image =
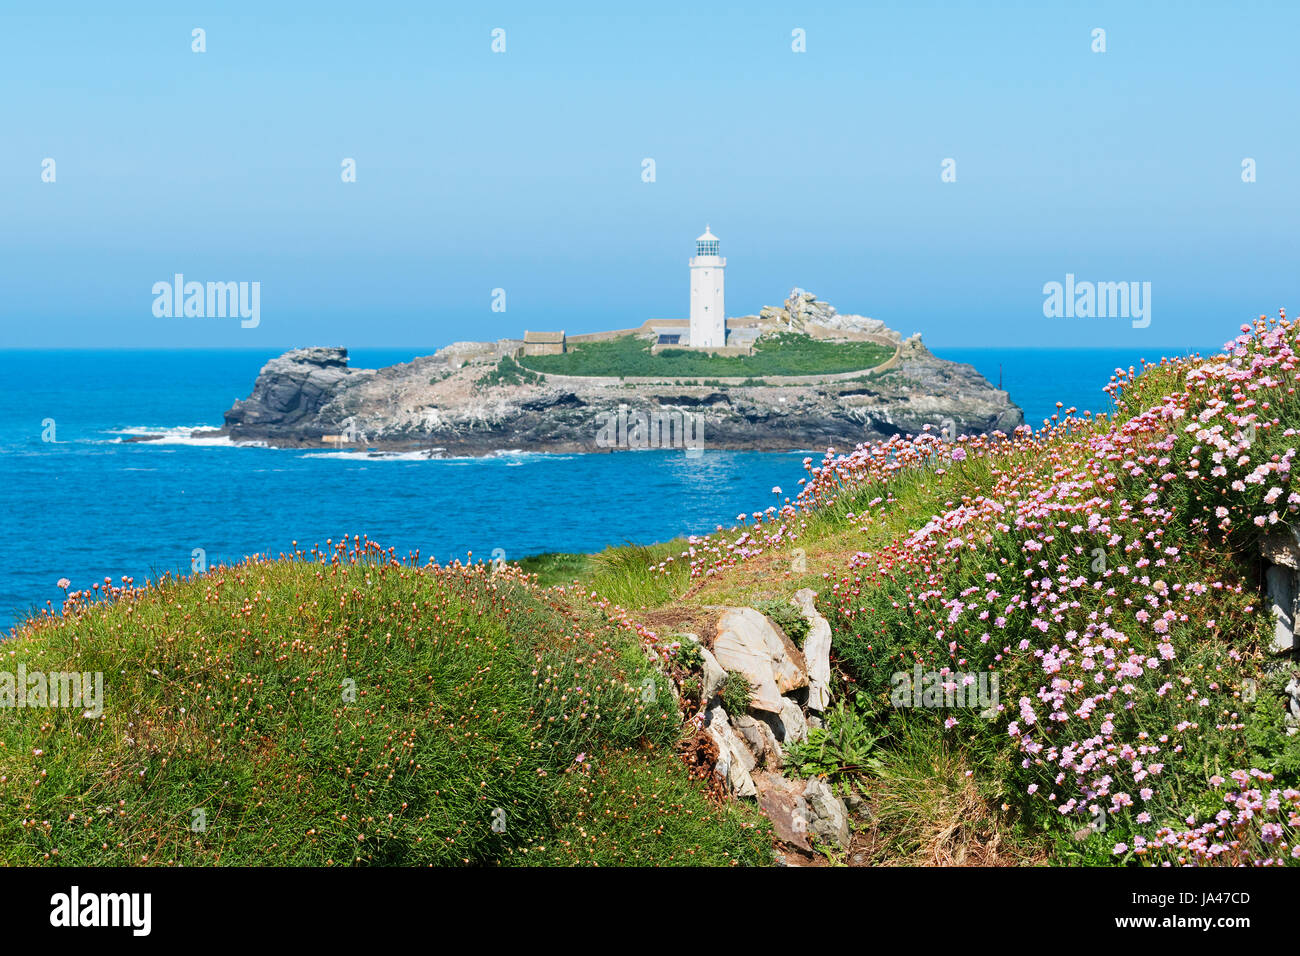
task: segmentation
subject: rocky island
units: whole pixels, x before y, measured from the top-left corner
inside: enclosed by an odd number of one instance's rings
[[[375,451],[423,450],[433,456],[482,456],[506,450],[573,453],[654,447],[767,450],[842,447],[930,427],[953,436],[1011,430],[1024,423],[1022,411],[971,366],[939,359],[925,348],[918,333],[906,339],[879,320],[840,313],[811,294],[796,288],[781,308],[767,307],[758,315],[727,320],[727,348],[714,350],[721,368],[747,367],[745,355],[772,358],[775,349],[835,345],[847,351],[871,342],[881,360],[871,367],[815,374],[709,375],[638,374],[660,366],[671,372],[673,358],[686,352],[672,347],[671,320],[648,322],[639,329],[570,337],[570,355],[615,341],[643,351],[645,360],[635,374],[555,374],[557,355],[533,356],[522,339],[456,343],[410,362],[375,370],[350,368],[345,348],[317,347],[291,350],[264,365],[249,397],[227,410],[221,434],[237,442],[256,442],[278,447],[323,447]]]

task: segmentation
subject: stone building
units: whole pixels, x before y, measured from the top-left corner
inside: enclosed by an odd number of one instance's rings
[[[523,355],[543,355],[564,354],[566,350],[566,341],[565,332],[562,330],[558,332],[542,332],[526,331],[524,335]]]

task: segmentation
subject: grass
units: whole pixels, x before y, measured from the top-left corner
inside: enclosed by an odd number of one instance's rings
[[[749,681],[743,673],[733,671],[726,674],[720,689],[720,696],[728,713],[733,714],[744,714],[747,710],[751,701],[751,687]]]
[[[771,600],[754,601],[753,606],[775,622],[797,647],[802,648],[810,628],[809,624],[797,607],[787,601]]]
[[[684,590],[689,584],[688,569],[679,562],[671,562],[686,545],[681,538],[665,543],[646,545],[630,544],[611,547],[594,554],[550,552],[525,558],[517,563],[523,571],[536,576],[536,584],[545,587],[570,584],[576,581],[617,605],[630,608],[652,608],[662,605]],[[670,562],[668,572],[664,570],[665,562]]]
[[[633,335],[608,340],[571,345],[565,354],[526,356],[520,360],[524,368],[543,373],[591,376],[746,377],[750,384],[762,384],[758,376],[831,374],[873,368],[887,360],[894,353],[889,347],[867,342],[835,343],[820,341],[798,333],[779,333],[759,340],[752,356],[716,356],[692,350],[667,348],[657,354],[651,355],[651,342]]]
[[[590,555],[556,552],[549,552],[523,558],[516,563],[523,571],[537,576],[537,583],[544,587],[569,584],[576,580],[589,580],[592,561]]]
[[[676,752],[683,722],[665,676],[645,657],[636,634],[587,609],[556,604],[513,572],[411,567],[361,545],[272,562],[252,562],[122,595],[112,604],[72,605],[67,615],[28,623],[4,647],[31,671],[102,671],[106,704],[99,720],[64,709],[11,711],[0,724],[0,864],[160,865],[757,864],[769,859],[765,822],[744,805],[720,805]]]
[[[492,371],[486,373],[477,379],[474,384],[475,390],[479,390],[506,385],[513,386],[539,384],[543,380],[540,376],[524,368],[510,355],[502,356]]]

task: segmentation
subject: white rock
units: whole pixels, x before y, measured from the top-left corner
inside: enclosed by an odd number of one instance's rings
[[[803,794],[811,818],[808,825],[811,834],[822,841],[836,845],[842,850],[848,848],[851,838],[851,833],[848,821],[848,812],[843,801],[836,797],[829,784],[819,777],[813,777],[808,780]]]
[[[1275,629],[1271,649],[1276,652],[1283,652],[1292,650],[1295,644],[1295,617],[1297,602],[1297,573],[1282,564],[1271,564],[1265,570],[1266,592],[1270,602],[1270,609],[1275,621]]]
[[[778,741],[784,744],[796,743],[806,741],[808,734],[808,725],[799,705],[787,698],[782,698],[782,709],[776,714],[766,713],[762,715],[773,731]]]
[[[726,677],[726,672],[708,649],[700,645],[700,649],[703,662],[701,680],[701,701],[709,702],[718,692]]]
[[[779,770],[783,765],[785,755],[773,730],[766,721],[757,719],[747,714],[730,716],[732,727],[766,769]]]
[[[756,759],[736,734],[730,724],[725,710],[719,705],[708,710],[706,729],[718,747],[719,754],[715,772],[726,784],[732,793],[740,797],[751,797],[757,793],[750,771],[756,766]]]
[[[830,702],[830,664],[829,657],[832,640],[832,632],[828,621],[817,610],[815,604],[816,592],[809,588],[803,588],[794,594],[792,602],[809,623],[809,631],[803,646],[809,682],[809,695],[807,705],[809,709],[818,712],[824,711]]]
[[[1300,536],[1290,528],[1276,528],[1267,533],[1260,541],[1259,547],[1261,555],[1268,563],[1282,566],[1295,570],[1300,570]]]
[[[718,663],[716,659],[695,633],[684,633],[679,636],[685,644],[689,644],[700,653],[702,661],[701,672],[701,701],[707,703],[712,700],[719,690],[726,677],[726,672]]]
[[[779,714],[782,708],[782,694],[809,685],[802,654],[768,618],[753,608],[744,607],[727,609],[720,618],[713,646],[713,656],[725,671],[742,673],[751,683],[751,708]]]

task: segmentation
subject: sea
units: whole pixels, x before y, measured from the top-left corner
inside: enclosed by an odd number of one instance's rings
[[[361,534],[403,555],[418,551],[424,561],[514,559],[549,551],[593,552],[615,544],[656,542],[687,534],[705,534],[796,494],[805,456],[820,458],[825,449],[756,452],[707,450],[696,458],[678,450],[585,455],[522,453],[506,449],[489,458],[427,459],[416,453],[369,457],[349,452],[274,449],[189,437],[195,429],[220,427],[225,409],[248,395],[261,365],[279,353],[245,350],[0,350],[0,491],[8,532],[0,536],[0,635],[37,610],[61,602],[60,578],[76,589],[129,575],[138,585],[165,572],[188,573],[199,558],[207,565],[332,541]],[[972,364],[995,385],[1001,382],[1035,427],[1057,411],[1055,402],[1097,412],[1110,408],[1103,388],[1114,371],[1161,355],[1126,349],[935,348],[938,356]],[[349,354],[353,367],[380,367],[412,359],[417,351],[354,349]],[[153,442],[127,442],[132,435],[158,436]]]

